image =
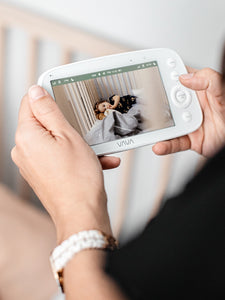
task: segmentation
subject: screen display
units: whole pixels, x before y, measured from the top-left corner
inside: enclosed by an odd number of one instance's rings
[[[148,132],[170,127],[175,125],[165,90],[163,85],[158,66],[157,61],[153,61],[139,64],[95,72],[72,77],[62,78],[50,81],[56,102],[70,123],[83,137],[89,145],[94,145]]]

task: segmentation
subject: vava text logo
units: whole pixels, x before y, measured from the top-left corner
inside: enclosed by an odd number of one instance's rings
[[[127,139],[129,140],[125,140],[117,142],[117,145],[120,147],[128,146],[134,144],[134,143],[133,139]]]

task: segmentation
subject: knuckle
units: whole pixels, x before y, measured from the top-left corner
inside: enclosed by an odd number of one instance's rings
[[[176,138],[172,140],[171,143],[171,153],[174,153],[178,151],[179,149],[180,143],[178,138]]]
[[[11,151],[11,157],[14,162],[15,155],[16,147],[13,147]]]
[[[17,146],[21,143],[22,135],[20,130],[18,128],[15,135],[15,142]]]
[[[25,135],[26,131],[27,130],[23,130],[21,129],[23,128],[19,127],[16,132],[15,137],[15,142],[17,146],[21,146],[25,141],[26,133]]]
[[[16,146],[12,148],[14,149],[11,150],[11,156],[12,160],[16,165],[17,161],[17,151]]]
[[[29,127],[22,124],[18,127],[18,128],[15,135],[15,142],[17,147],[22,148],[29,146],[31,143],[33,134],[32,133]]]
[[[189,140],[186,136],[181,138],[180,139],[180,148],[181,150],[185,150],[189,148],[190,146]]]
[[[203,71],[210,74],[210,73],[214,72],[214,70],[208,67],[206,68],[205,68],[201,71]]]
[[[216,71],[215,70],[212,74],[212,79],[217,82],[220,82],[222,78],[222,75]]]
[[[221,76],[221,74],[220,73],[216,71],[211,68],[204,68],[202,71],[210,77],[213,78],[218,78],[218,80]]]
[[[212,69],[208,68],[206,68],[206,73],[205,73],[208,77],[208,88],[211,93],[216,97],[221,97],[223,92],[222,89],[222,75],[218,72]]]

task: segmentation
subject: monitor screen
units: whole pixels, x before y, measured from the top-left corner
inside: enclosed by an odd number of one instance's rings
[[[89,145],[94,145],[148,132],[170,127],[175,125],[174,122],[164,86],[163,85],[157,61],[151,61],[141,64],[131,65],[113,69],[101,70],[97,72],[52,80],[51,83],[56,102],[72,126],[79,132]]]

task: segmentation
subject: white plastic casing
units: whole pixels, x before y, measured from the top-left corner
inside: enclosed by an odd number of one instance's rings
[[[38,84],[46,89],[50,95],[54,98],[54,96],[50,81],[62,78],[69,77],[116,68],[152,61],[157,61],[158,66],[162,81],[165,89],[175,126],[148,132],[117,140],[91,146],[97,155],[109,154],[126,150],[170,139],[188,134],[198,129],[202,122],[202,112],[195,92],[183,86],[179,81],[179,75],[188,73],[183,62],[179,55],[173,50],[165,48],[158,49],[151,49],[118,54],[91,59],[61,66],[52,69],[42,74],[38,80]]]

